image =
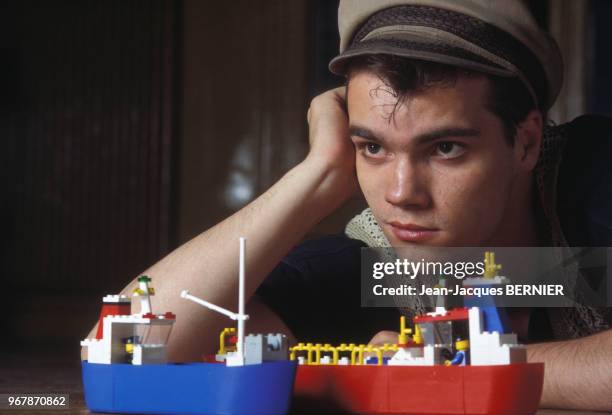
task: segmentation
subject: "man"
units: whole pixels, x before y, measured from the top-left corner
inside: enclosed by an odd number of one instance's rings
[[[229,309],[235,305],[238,236],[248,237],[247,290],[250,330],[282,331],[309,339],[331,339],[361,330],[374,344],[394,337],[394,333],[375,331],[396,326],[398,311],[359,308],[359,247],[421,244],[445,246],[474,245],[537,246],[560,242],[557,228],[541,225],[552,218],[550,209],[540,203],[534,172],[541,157],[545,111],[552,105],[561,85],[561,60],[554,42],[540,31],[519,1],[384,1],[341,1],[339,16],[342,53],[331,62],[331,69],[346,76],[348,85],[315,97],[308,112],[310,151],[307,158],[250,205],[182,246],[145,272],[155,279],[157,309],[174,311],[178,317],[169,346],[171,360],[195,360],[204,352],[214,351],[217,333],[227,322],[216,315],[179,299],[182,288]],[[588,326],[590,333],[602,329],[601,333],[577,339],[529,345],[529,360],[547,364],[542,406],[612,410],[612,355],[612,333],[605,324]],[[313,226],[347,200],[360,187],[370,208],[349,223],[346,235],[304,243],[287,255]],[[528,339],[535,315],[528,310],[515,316],[513,327]],[[123,290],[127,294],[134,286],[134,281]],[[547,324],[554,333],[554,320]]]

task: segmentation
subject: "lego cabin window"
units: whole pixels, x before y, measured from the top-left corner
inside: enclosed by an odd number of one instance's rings
[[[150,324],[143,323],[143,324],[135,324],[135,332],[140,344],[150,346],[161,346],[166,345],[172,328],[172,324],[160,324],[153,320]]]
[[[444,322],[438,322],[434,324],[435,334],[436,340],[438,344],[452,345],[452,323],[448,321]]]

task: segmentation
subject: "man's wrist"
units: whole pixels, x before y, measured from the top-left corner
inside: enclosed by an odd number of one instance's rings
[[[306,174],[316,178],[316,185],[312,194],[312,201],[316,203],[316,209],[324,213],[321,219],[330,214],[347,201],[355,193],[357,186],[356,178],[354,172],[347,173],[345,169],[339,167],[330,162],[313,156],[308,156],[298,167]]]

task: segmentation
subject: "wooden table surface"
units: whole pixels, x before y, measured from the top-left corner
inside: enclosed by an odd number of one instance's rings
[[[9,414],[43,414],[50,415],[73,414],[85,414],[89,413],[84,403],[80,371],[79,348],[72,345],[68,346],[58,345],[50,346],[46,345],[42,351],[22,350],[1,353],[0,362],[0,393],[68,393],[70,397],[70,406],[68,410],[12,410],[3,412]],[[551,415],[596,414],[601,415],[601,412],[593,413],[578,411],[540,410],[537,415]]]

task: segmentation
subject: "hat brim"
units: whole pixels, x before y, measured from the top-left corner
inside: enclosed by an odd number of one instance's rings
[[[434,40],[425,42],[422,37],[404,38],[381,38],[360,42],[352,45],[343,52],[332,59],[329,64],[329,68],[332,73],[343,76],[347,76],[347,65],[352,58],[362,56],[384,54],[443,64],[502,77],[517,77],[517,74],[481,56],[461,48]]]

